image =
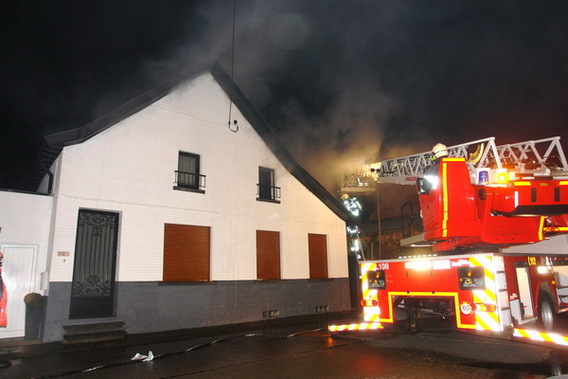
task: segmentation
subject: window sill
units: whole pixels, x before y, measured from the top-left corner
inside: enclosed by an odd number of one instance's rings
[[[173,189],[175,190],[189,192],[200,193],[205,194],[205,190],[203,190],[195,188],[188,187],[174,186]]]
[[[281,202],[280,200],[270,199],[261,198],[257,198],[256,200],[261,202],[265,202],[277,204],[280,204]]]

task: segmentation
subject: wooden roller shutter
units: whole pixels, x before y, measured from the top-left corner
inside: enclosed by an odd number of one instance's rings
[[[280,232],[266,231],[257,230],[256,234],[257,258],[257,280],[277,280],[281,278],[280,273]]]
[[[163,281],[167,282],[190,281],[210,281],[210,228],[202,226],[181,225],[175,224],[165,224],[164,241],[164,252]]]
[[[314,279],[319,278],[328,278],[327,249],[327,236],[319,234],[308,234],[309,262],[310,274],[310,278]]]

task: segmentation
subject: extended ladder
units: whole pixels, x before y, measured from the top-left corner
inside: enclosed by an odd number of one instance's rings
[[[465,158],[471,172],[479,168],[512,169],[521,174],[547,175],[551,176],[568,174],[568,165],[560,141],[560,137],[554,137],[497,146],[494,137],[484,138],[458,145],[448,147],[449,157]],[[380,183],[415,184],[417,178],[423,175],[425,170],[432,165],[432,151],[391,159],[369,165],[365,165],[357,172],[347,174],[341,187],[341,191],[357,193],[372,191],[374,187],[370,186],[368,178]]]

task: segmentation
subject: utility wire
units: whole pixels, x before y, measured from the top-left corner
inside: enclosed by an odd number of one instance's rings
[[[235,50],[235,28],[236,22],[236,4],[237,0],[234,0],[233,9],[233,14],[232,37],[231,61],[231,80],[235,81],[234,80],[234,72]],[[230,100],[228,120],[228,128],[233,132],[238,132],[239,128],[237,121],[238,120],[234,120],[232,126],[231,123],[232,108],[233,100],[233,90],[231,85],[230,96]]]

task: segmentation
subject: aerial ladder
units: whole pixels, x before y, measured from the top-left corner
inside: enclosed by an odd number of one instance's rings
[[[407,185],[417,185],[424,228],[424,239],[432,243],[435,251],[450,251],[457,248],[534,243],[554,234],[567,232],[568,194],[568,164],[558,137],[501,145],[496,145],[494,136],[444,148],[447,154],[437,161],[432,151],[396,158],[361,166],[358,171],[346,175],[341,187],[342,193],[363,193],[375,190],[373,182]]]
[[[563,334],[556,333],[558,315],[568,311],[568,176],[568,165],[558,137],[501,145],[495,145],[495,139],[491,137],[453,146],[436,145],[433,151],[391,159],[363,166],[355,173],[346,176],[342,186],[343,193],[364,193],[375,189],[375,183],[391,183],[416,186],[424,230],[422,240],[430,244],[433,254],[429,257],[410,257],[382,260],[360,261],[361,288],[364,322],[345,325],[330,325],[330,331],[378,329],[401,320],[413,331],[419,330],[423,319],[436,318],[451,323],[455,329],[488,332],[509,332],[515,337],[568,346],[568,330]],[[553,241],[560,241],[553,250],[546,243]]]
[[[495,173],[503,172],[507,169],[516,171],[521,175],[531,174],[539,176],[552,175],[564,177],[568,175],[568,164],[560,142],[560,137],[554,137],[497,146],[494,136],[448,147],[448,157],[464,159],[469,170],[472,174],[472,182],[475,183],[475,172],[484,169],[493,169]],[[356,169],[346,174],[341,185],[341,191],[348,193],[362,193],[371,192],[375,190],[370,182],[414,185],[417,178],[423,175],[432,164],[434,156],[432,150],[427,152],[384,160],[376,163],[362,164]]]

